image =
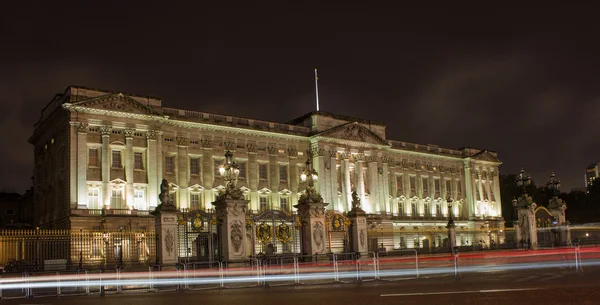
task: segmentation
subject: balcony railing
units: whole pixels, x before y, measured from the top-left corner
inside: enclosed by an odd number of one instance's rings
[[[72,215],[81,216],[99,216],[103,215],[107,216],[114,215],[139,216],[149,216],[150,212],[149,210],[113,209],[72,209],[71,212]]]
[[[223,124],[263,130],[268,130],[276,132],[282,132],[303,135],[308,135],[310,128],[304,126],[292,125],[257,120],[237,117],[201,112],[168,108],[162,108],[164,114],[171,117],[184,119],[192,121],[208,122],[222,125]]]

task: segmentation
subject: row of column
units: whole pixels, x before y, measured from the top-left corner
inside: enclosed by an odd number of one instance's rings
[[[87,136],[88,124],[84,123],[74,124],[76,131],[76,165],[74,169],[76,176],[76,195],[71,200],[76,202],[76,208],[88,208],[88,185],[87,181],[88,161],[88,153],[89,149],[87,141]],[[147,173],[148,177],[147,198],[150,210],[157,206],[159,178],[158,173],[162,171],[162,151],[160,141],[157,141],[157,136],[161,133],[156,131],[147,131]],[[102,138],[101,151],[101,190],[102,206],[110,208],[112,194],[111,177],[110,178],[112,165],[110,161],[111,152],[110,138],[112,131],[112,127],[108,126],[100,126],[99,129]],[[123,130],[125,141],[125,149],[123,155],[125,178],[124,195],[125,203],[127,208],[132,208],[134,203],[134,159],[133,138],[134,130],[130,129]]]

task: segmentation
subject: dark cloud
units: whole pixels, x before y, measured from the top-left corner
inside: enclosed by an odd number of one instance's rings
[[[388,137],[398,140],[451,147],[472,146],[496,150],[504,162],[503,173],[516,172],[523,165],[540,185],[553,170],[563,179],[565,188],[581,186],[584,167],[598,160],[600,145],[593,133],[600,107],[596,73],[600,67],[596,38],[599,31],[591,9],[562,7],[392,7],[307,5],[259,7],[249,4],[241,8],[229,3],[216,5],[145,1],[139,3],[110,1],[94,2],[69,1],[65,2],[31,1],[7,10],[0,23],[3,45],[0,51],[0,107],[0,127],[7,132],[0,146],[0,187],[22,190],[28,187],[32,169],[32,149],[26,142],[42,109],[54,94],[73,84],[162,97],[167,106],[279,121],[285,121],[314,110],[312,68],[320,68],[321,110],[388,122]]]

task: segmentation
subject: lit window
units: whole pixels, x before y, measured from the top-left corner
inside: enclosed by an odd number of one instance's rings
[[[174,171],[174,157],[172,156],[169,156],[165,157],[165,172],[168,173],[173,173]]]
[[[99,188],[88,188],[88,208],[91,209],[100,209],[99,200]]]
[[[199,158],[193,158],[191,159],[190,160],[190,174],[193,175],[199,175],[200,173]]]
[[[90,148],[89,151],[89,164],[87,164],[91,167],[98,167],[99,163],[98,153],[98,149],[96,148]]]
[[[267,164],[259,164],[259,179],[266,180],[267,180]]]
[[[280,181],[284,182],[287,181],[287,166],[285,165],[280,165],[280,174],[279,172],[280,177]]]
[[[260,196],[259,199],[259,203],[260,207],[259,207],[261,211],[264,211],[268,209],[268,197],[266,196]]]
[[[139,152],[135,152],[134,155],[134,169],[138,170],[142,170],[144,169],[143,158],[143,153]]]
[[[123,207],[123,201],[122,190],[118,189],[114,189],[112,190],[111,203],[111,207],[114,209],[122,209]]]
[[[281,197],[280,200],[280,209],[286,211],[288,211],[289,207],[288,202],[288,198],[286,197]]]
[[[246,178],[246,163],[244,162],[240,162],[239,164],[238,162],[239,168],[239,173],[238,177],[241,178]]]
[[[135,209],[140,210],[146,210],[145,190],[141,189],[139,190],[135,190],[134,193],[134,205]]]
[[[201,209],[200,198],[201,197],[199,193],[191,193],[190,196],[190,206],[192,210],[194,210]]]
[[[122,168],[121,153],[119,150],[113,150],[112,153],[112,167],[115,168]]]

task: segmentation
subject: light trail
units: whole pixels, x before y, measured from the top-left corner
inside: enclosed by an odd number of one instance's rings
[[[379,258],[377,271],[373,261],[361,262],[357,266],[355,261],[345,261],[321,263],[300,263],[293,265],[259,266],[240,268],[142,272],[104,273],[61,275],[50,275],[0,279],[0,290],[54,288],[115,286],[119,287],[132,286],[143,288],[162,286],[200,286],[217,285],[221,288],[231,284],[252,283],[259,285],[264,283],[291,282],[297,283],[313,281],[329,281],[381,279],[404,277],[415,277],[414,256],[403,258]],[[574,267],[574,249],[563,249],[511,252],[502,253],[464,255],[459,258],[459,273],[465,273],[499,271],[529,270]],[[451,256],[444,256],[420,258],[418,275],[426,275],[455,274]],[[586,259],[581,262],[581,267],[600,266],[600,252],[595,248],[580,252]],[[508,263],[512,260],[519,260],[519,262]],[[491,262],[489,257],[496,257]],[[398,267],[399,262],[405,264]]]

